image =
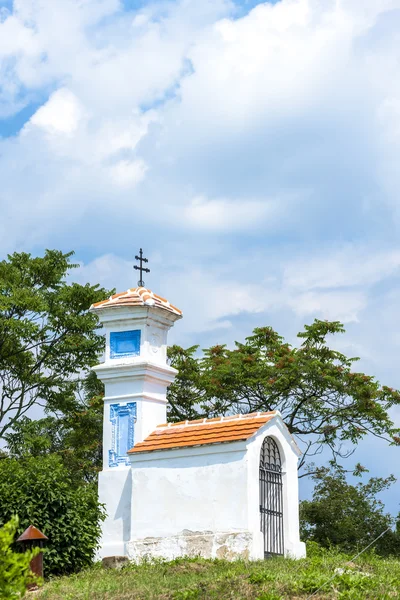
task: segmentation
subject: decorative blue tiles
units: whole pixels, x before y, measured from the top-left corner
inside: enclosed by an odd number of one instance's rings
[[[139,356],[140,352],[140,330],[129,330],[131,331],[111,332],[110,335],[110,359],[135,356]]]
[[[111,450],[109,450],[109,467],[116,467],[122,464],[129,465],[129,461],[127,455],[128,450],[132,448],[134,444],[134,425],[136,421],[136,402],[124,404],[114,404],[110,405],[110,421],[112,425],[112,429]]]

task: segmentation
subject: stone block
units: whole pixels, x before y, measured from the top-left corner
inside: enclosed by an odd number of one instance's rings
[[[110,556],[108,557],[104,557],[102,560],[102,564],[104,568],[120,570],[130,562],[127,556]]]

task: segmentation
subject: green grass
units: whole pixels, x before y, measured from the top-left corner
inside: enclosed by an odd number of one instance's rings
[[[223,599],[242,600],[274,600],[289,599],[304,600],[332,577],[336,569],[344,569],[312,599],[369,600],[390,600],[400,598],[400,559],[382,559],[372,556],[360,559],[356,564],[345,565],[349,557],[334,551],[322,551],[313,547],[307,559],[296,561],[279,558],[258,562],[228,562],[219,560],[183,559],[167,562],[144,563],[138,566],[130,565],[119,571],[105,569],[98,565],[76,575],[55,579],[45,584],[43,589],[36,597],[42,600],[217,600]]]

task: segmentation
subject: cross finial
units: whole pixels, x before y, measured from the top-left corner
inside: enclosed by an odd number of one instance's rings
[[[147,263],[148,259],[143,257],[143,252],[141,247],[138,255],[135,256],[135,259],[139,261],[139,267],[138,265],[134,265],[134,269],[140,271],[140,278],[138,282],[138,286],[143,288],[145,284],[143,280],[143,272],[149,273],[151,269],[143,267],[143,263]]]

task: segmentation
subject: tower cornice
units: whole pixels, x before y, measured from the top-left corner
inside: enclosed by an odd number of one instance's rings
[[[173,382],[178,371],[174,368],[168,365],[162,365],[148,361],[137,361],[133,362],[134,358],[132,361],[123,363],[109,362],[98,364],[93,369],[102,381],[106,381],[119,380],[127,378],[131,381],[144,379],[148,380],[152,379],[158,383],[163,383],[168,386]]]

